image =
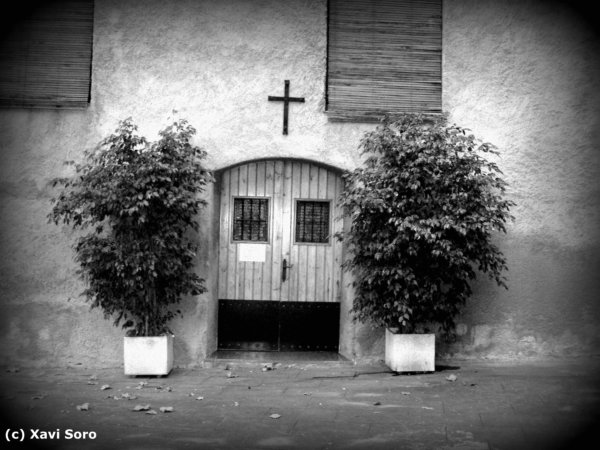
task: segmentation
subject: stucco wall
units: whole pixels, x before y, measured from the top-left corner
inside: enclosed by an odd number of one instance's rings
[[[243,160],[267,157],[304,157],[343,168],[353,168],[361,162],[357,147],[361,134],[373,126],[329,123],[323,111],[326,62],[326,0],[182,1],[96,0],[92,100],[86,111],[0,110],[0,255],[0,332],[6,364],[62,365],[68,363],[120,366],[122,332],[103,319],[100,311],[90,311],[78,294],[83,288],[75,276],[68,230],[45,223],[52,194],[49,179],[69,173],[61,161],[75,159],[116,127],[118,120],[132,115],[144,135],[154,140],[174,108],[198,129],[197,143],[209,152],[208,164],[215,170]],[[580,16],[553,2],[444,1],[443,105],[451,120],[472,129],[476,135],[497,145],[502,154],[498,162],[510,184],[509,195],[518,203],[508,235],[497,237],[510,265],[508,292],[485,280],[476,283],[474,296],[460,319],[458,342],[440,347],[440,355],[494,358],[589,354],[598,349],[600,242],[598,230],[600,161],[598,147],[599,95],[597,37]],[[173,324],[176,334],[176,365],[198,364],[214,347],[216,307],[214,299],[216,226],[207,213],[202,220],[198,272],[207,279],[208,295],[184,300],[185,318]],[[344,352],[351,357],[380,357],[382,350],[381,334],[363,326],[344,332]],[[267,95],[283,95],[283,80],[291,80],[291,95],[305,97],[307,103],[290,105],[290,135],[282,136],[282,104],[267,101]]]
[[[600,227],[600,51],[598,31],[584,10],[570,6],[574,2],[508,1],[446,1],[444,5],[444,109],[450,113],[451,120],[472,129],[477,136],[498,146],[501,156],[498,161],[510,186],[508,193],[517,204],[513,211],[515,219],[507,235],[498,238],[509,263],[509,291],[504,291],[486,283],[479,284],[462,320],[460,346],[452,350],[460,353],[499,357],[579,354],[597,351],[600,337]]]

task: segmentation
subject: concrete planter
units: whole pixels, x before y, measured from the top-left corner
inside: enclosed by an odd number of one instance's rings
[[[124,371],[125,375],[165,375],[169,374],[173,366],[173,335],[167,335],[155,337],[124,337]]]
[[[392,370],[396,372],[435,372],[435,334],[396,334],[386,329],[385,342],[385,364]]]

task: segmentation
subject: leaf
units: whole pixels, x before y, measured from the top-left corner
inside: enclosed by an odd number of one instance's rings
[[[453,374],[451,374],[445,379],[448,381],[453,382],[457,380],[457,376]]]
[[[156,411],[151,409],[151,410],[146,411],[145,414],[154,415],[158,414],[157,413]]]
[[[106,390],[111,389],[111,386],[107,384],[103,385],[102,385],[100,389],[102,390]]]
[[[173,412],[174,408],[170,406],[166,407],[159,407],[160,411],[164,413]]]
[[[280,414],[274,413],[275,414],[271,414],[269,417],[273,419],[278,419],[282,416]]]
[[[202,396],[198,396],[200,397],[196,397],[196,400],[204,400],[204,397]]]
[[[150,410],[150,406],[151,407],[149,404],[143,405],[139,405],[138,403],[133,409],[133,411],[146,411]]]
[[[76,406],[77,410],[82,411],[88,411],[89,409],[89,403],[84,403],[80,405],[78,405]]]

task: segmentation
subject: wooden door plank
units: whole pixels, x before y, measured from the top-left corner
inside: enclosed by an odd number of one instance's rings
[[[284,161],[283,189],[282,198],[281,218],[282,242],[281,265],[284,259],[290,264],[292,260],[292,238],[291,234],[292,208],[294,186],[294,165],[292,161]],[[288,276],[287,281],[281,283],[280,301],[294,300],[296,295],[292,295],[293,290],[292,285],[292,279],[289,275],[291,275],[288,269]],[[282,266],[280,268],[279,277],[281,277]]]
[[[281,277],[282,245],[283,233],[281,224],[282,220],[283,198],[283,189],[284,165],[283,161],[272,161],[268,173],[272,175],[271,192],[272,202],[270,224],[272,232],[271,246],[270,287],[269,295],[271,300],[281,300]]]
[[[246,299],[245,296],[245,274],[246,262],[239,262],[239,256],[236,260],[237,268],[237,282],[236,299]],[[248,196],[248,165],[243,165],[238,168],[239,172],[238,187],[236,195],[241,196]],[[237,248],[239,244],[234,244]]]
[[[334,296],[336,277],[335,275],[336,271],[336,260],[337,242],[335,238],[335,234],[339,229],[339,222],[338,217],[339,211],[337,205],[337,198],[338,194],[336,184],[336,180],[339,178],[336,174],[328,173],[326,188],[327,192],[327,197],[331,200],[330,215],[330,244],[329,251],[326,258],[327,294],[325,301],[335,301],[335,294]]]
[[[248,196],[265,197],[265,185],[266,181],[265,176],[265,161],[258,162],[250,164],[249,169],[250,170],[249,177],[254,185],[254,189],[252,190],[249,185]],[[263,269],[266,262],[253,262],[246,265],[251,269],[247,274],[251,276],[252,281],[249,295],[251,299],[258,300],[267,300],[262,297]],[[269,228],[268,233],[268,237],[269,239],[271,230]]]
[[[323,247],[319,245],[306,244],[302,246],[305,248],[305,260],[304,264],[306,269],[306,301],[316,301],[317,293],[316,294],[317,286],[316,280],[317,274],[317,255],[319,254],[318,249]],[[306,196],[303,198],[313,199],[317,199],[319,194],[318,186],[319,180],[319,167],[313,164],[308,164],[308,185],[306,190],[305,188]]]
[[[269,230],[268,236],[269,242],[264,244],[266,248],[265,255],[265,261],[262,263],[257,263],[258,271],[259,283],[255,284],[254,291],[255,297],[264,300],[271,300],[271,279],[272,255],[273,229],[271,222],[272,214],[274,166],[274,161],[262,161],[257,164],[257,180],[263,180],[257,184],[257,195],[267,197],[269,204],[268,216],[269,220],[268,224]]]
[[[343,255],[342,252],[342,243],[336,239],[332,240],[333,255],[331,268],[333,276],[332,289],[333,287],[333,294],[330,301],[341,302],[342,283],[342,267],[341,269]],[[338,205],[337,200],[342,192],[343,184],[341,177],[337,176],[334,180],[334,198],[335,200],[334,217],[339,219],[333,221],[333,229],[334,233],[342,231],[343,225],[342,212]]]
[[[299,301],[299,281],[298,272],[299,268],[298,259],[298,247],[294,242],[295,199],[300,196],[301,188],[302,163],[297,161],[290,162],[291,166],[290,193],[285,202],[289,214],[284,217],[283,225],[286,230],[284,234],[288,236],[288,244],[289,248],[287,262],[293,266],[287,272],[288,275],[286,283],[288,284],[289,294],[288,299],[291,301]]]
[[[238,299],[238,287],[239,273],[237,259],[237,246],[232,242],[233,204],[233,196],[237,195],[239,188],[239,167],[235,168],[230,170],[230,178],[228,192],[228,204],[226,214],[228,215],[230,224],[227,230],[225,230],[225,237],[228,248],[228,262],[227,266],[229,271],[227,283],[227,294],[226,299]]]
[[[309,296],[308,287],[309,269],[308,252],[309,246],[307,245],[297,244],[293,246],[296,251],[295,258],[295,268],[294,272],[297,276],[296,280],[298,301],[307,301]],[[310,197],[310,178],[311,174],[310,164],[306,163],[302,163],[298,171],[299,187],[299,191],[294,197],[294,209],[295,207],[296,201],[299,197],[305,199]],[[296,217],[292,219],[295,221]]]
[[[242,262],[244,276],[243,291],[243,298],[247,300],[256,300],[253,295],[253,287],[255,279],[255,265],[258,263],[252,262]],[[256,195],[256,163],[250,163],[245,166],[247,169],[247,177],[246,190],[244,194],[245,196],[252,197]]]
[[[218,298],[223,299],[227,298],[228,275],[230,272],[228,262],[230,248],[228,239],[229,231],[229,193],[230,171],[226,171],[221,175],[220,186],[220,218],[219,222],[220,226],[219,239],[219,265],[218,288]]]
[[[330,244],[327,245],[319,245],[315,246],[316,255],[315,264],[315,281],[316,285],[314,301],[327,301],[329,290],[330,277],[327,262],[332,249]],[[328,172],[325,168],[319,167],[318,170],[318,177],[316,194],[316,198],[321,199],[327,199],[327,190]],[[331,204],[330,206],[330,213],[331,211]]]

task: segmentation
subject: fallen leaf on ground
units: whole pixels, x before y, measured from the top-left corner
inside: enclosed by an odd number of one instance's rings
[[[164,413],[171,412],[173,412],[174,408],[170,406],[166,407],[160,407],[160,411]]]
[[[200,396],[195,399],[197,400],[204,400],[204,397],[202,396]]]
[[[228,372],[227,377],[230,378],[237,378],[237,375],[235,375],[230,372]]]
[[[148,404],[146,405],[136,405],[133,409],[133,411],[147,411],[150,409],[150,405]]]
[[[281,417],[281,416],[282,415],[278,414],[274,413],[276,414],[272,414],[271,413],[270,418],[275,419],[277,419]]]
[[[111,389],[111,386],[107,384],[101,386],[101,390],[106,390]]]
[[[144,413],[146,414],[155,415],[158,413],[154,410],[149,410]]]
[[[449,381],[452,382],[456,381],[457,377],[456,375],[452,374],[445,378]]]
[[[84,403],[80,405],[75,406],[80,411],[88,411],[89,409],[89,403]]]

